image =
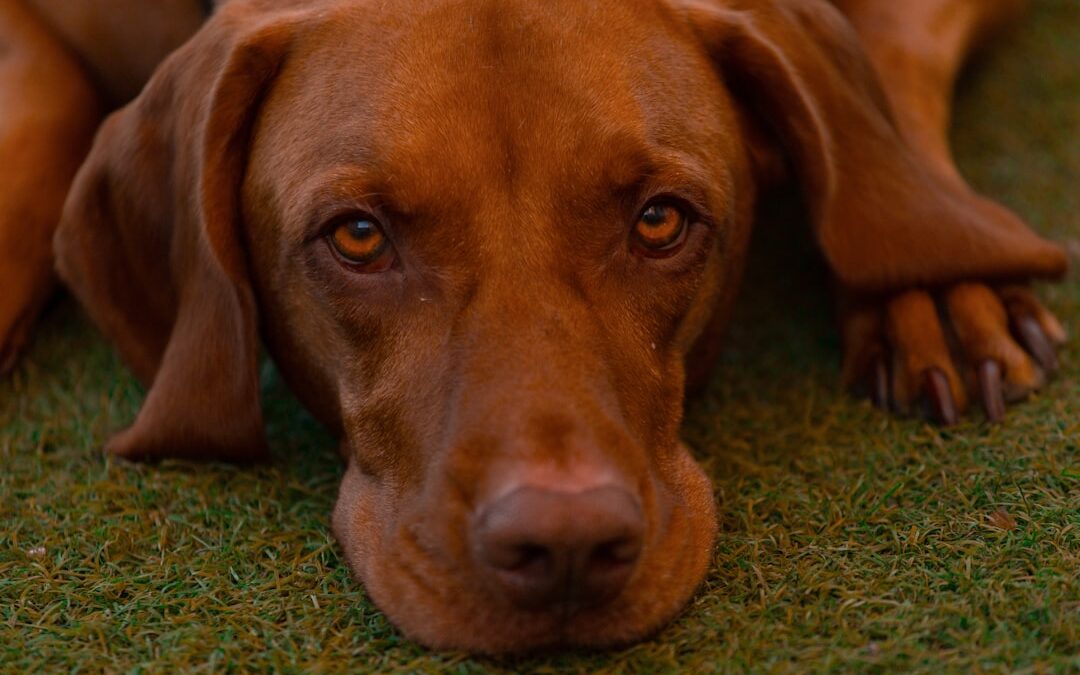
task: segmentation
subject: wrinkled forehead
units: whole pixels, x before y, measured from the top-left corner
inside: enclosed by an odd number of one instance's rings
[[[451,184],[456,195],[497,185],[513,190],[544,182],[580,183],[605,173],[647,171],[667,153],[692,161],[716,157],[730,134],[715,75],[677,17],[658,0],[547,0],[407,0],[340,4],[304,35],[290,57],[263,112],[263,129],[274,136],[275,153],[300,170],[286,175],[311,177],[346,166],[363,167],[373,190],[390,189],[422,201],[425,195],[444,195]],[[616,182],[631,177],[603,176]]]

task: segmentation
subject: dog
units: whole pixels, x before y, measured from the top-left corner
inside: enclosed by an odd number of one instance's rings
[[[1052,375],[1065,330],[1024,284],[1065,274],[1066,255],[1001,206],[973,192],[954,166],[946,136],[953,83],[966,58],[1023,9],[1015,0],[545,0],[229,0],[206,12],[195,0],[8,0],[0,6],[0,86],[5,102],[2,141],[7,189],[0,202],[0,342],[9,368],[54,280],[52,266],[149,390],[134,424],[107,442],[108,453],[131,460],[174,458],[258,461],[268,457],[257,378],[262,343],[302,402],[339,437],[346,467],[331,525],[347,561],[380,608],[409,636],[430,647],[492,652],[622,644],[643,638],[679,613],[705,575],[717,532],[711,484],[678,438],[685,390],[706,378],[735,298],[758,198],[776,181],[795,181],[837,288],[846,380],[883,407],[907,414],[924,406],[945,425],[979,404],[991,422]]]

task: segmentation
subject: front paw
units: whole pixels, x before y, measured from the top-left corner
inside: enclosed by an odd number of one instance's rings
[[[978,401],[991,423],[1004,418],[1007,402],[1017,402],[1042,387],[1059,368],[1057,348],[1066,341],[1066,332],[1060,322],[1026,288],[1013,286],[996,288],[974,283],[962,283],[933,293],[921,290],[903,292],[877,303],[865,301],[850,304],[841,312],[845,351],[844,378],[847,385],[869,396],[876,406],[909,415],[921,409],[944,425],[955,424],[973,399]]]
[[[29,256],[21,260],[12,259],[6,256],[0,256],[0,377],[4,376],[14,368],[21,353],[28,343],[33,328],[39,315],[55,286],[50,257],[46,256]]]

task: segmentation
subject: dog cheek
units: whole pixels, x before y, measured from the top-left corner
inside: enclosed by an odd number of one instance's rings
[[[694,276],[693,283],[682,290],[687,298],[686,309],[678,320],[673,336],[673,350],[680,355],[680,359],[684,359],[710,322],[728,280],[723,277],[725,268],[723,251],[716,245],[702,265],[700,273]]]
[[[416,476],[419,472],[419,449],[413,427],[403,419],[401,411],[405,409],[405,403],[400,395],[352,394],[344,396],[343,405],[346,411],[346,442],[350,460],[355,462],[361,472],[381,482],[388,481],[404,485],[410,476]]]
[[[649,346],[652,367],[648,369],[656,374],[656,378],[645,378],[639,385],[639,396],[644,397],[649,415],[640,418],[649,420],[652,435],[650,446],[662,453],[671,449],[676,441],[682,421],[687,379],[687,359],[691,356],[696,342],[702,337],[713,318],[723,285],[721,260],[719,252],[714,252],[705,268],[691,279],[686,279],[678,290],[678,299],[671,302],[671,306],[681,306],[681,312],[669,319],[669,323],[664,329],[665,343],[652,342]]]
[[[331,518],[331,529],[340,546],[351,569],[360,580],[365,581],[369,578],[369,562],[377,553],[379,539],[373,525],[379,521],[378,500],[374,498],[377,488],[375,482],[361,470],[355,461],[349,461],[339,489],[339,493]]]

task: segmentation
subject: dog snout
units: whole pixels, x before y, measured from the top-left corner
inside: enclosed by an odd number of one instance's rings
[[[489,579],[493,590],[519,608],[533,610],[557,609],[569,611],[603,604],[617,596],[630,578],[641,552],[645,527],[641,508],[632,494],[622,487],[606,486],[578,492],[569,492],[537,487],[521,487],[480,509],[473,528],[473,548],[482,573]]]

